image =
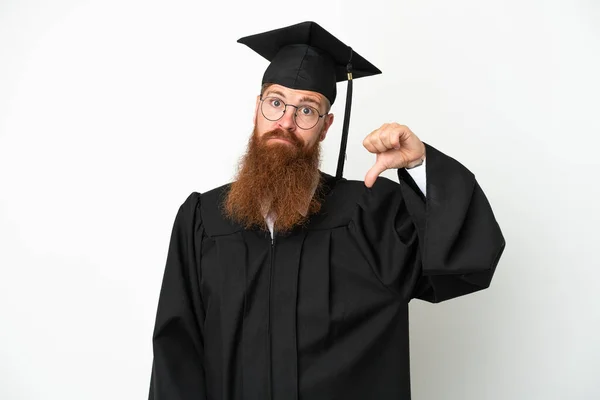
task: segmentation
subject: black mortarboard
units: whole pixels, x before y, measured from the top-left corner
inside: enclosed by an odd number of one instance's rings
[[[341,178],[343,171],[343,166],[346,147],[350,114],[352,93],[352,79],[380,74],[381,71],[315,22],[305,22],[241,38],[237,41],[246,45],[271,62],[264,74],[262,83],[274,83],[293,89],[314,91],[322,94],[333,104],[336,97],[336,82],[348,80],[348,87],[340,153],[338,161],[337,177]]]

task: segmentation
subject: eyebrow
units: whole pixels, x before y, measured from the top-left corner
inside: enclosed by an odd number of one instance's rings
[[[320,102],[311,97],[305,96],[303,96],[299,101],[299,103],[310,103],[315,104],[319,109],[321,105],[321,103]],[[281,91],[275,90],[267,90],[266,95],[275,94],[284,98],[287,97]]]

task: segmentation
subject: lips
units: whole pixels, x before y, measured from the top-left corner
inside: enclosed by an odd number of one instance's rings
[[[289,139],[282,137],[274,137],[267,139],[270,140],[276,140],[283,141],[290,144],[295,144],[293,143]]]
[[[297,147],[303,147],[302,141],[297,137],[292,134],[292,133],[277,129],[269,132],[265,133],[262,140],[268,141],[272,139],[278,139],[286,142]]]

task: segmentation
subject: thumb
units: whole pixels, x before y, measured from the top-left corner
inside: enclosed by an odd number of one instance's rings
[[[377,161],[366,174],[364,182],[367,187],[371,188],[375,182],[378,176],[388,168],[379,161]]]

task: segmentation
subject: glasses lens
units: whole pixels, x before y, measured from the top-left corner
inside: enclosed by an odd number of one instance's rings
[[[319,114],[318,110],[311,106],[303,105],[304,106],[299,106],[295,114],[296,118],[296,122],[298,126],[303,129],[310,129],[316,125],[319,119]]]
[[[278,120],[284,115],[285,111],[285,106],[284,102],[280,99],[275,97],[266,97],[263,101],[261,107],[261,111],[264,117],[269,120],[274,121]]]

